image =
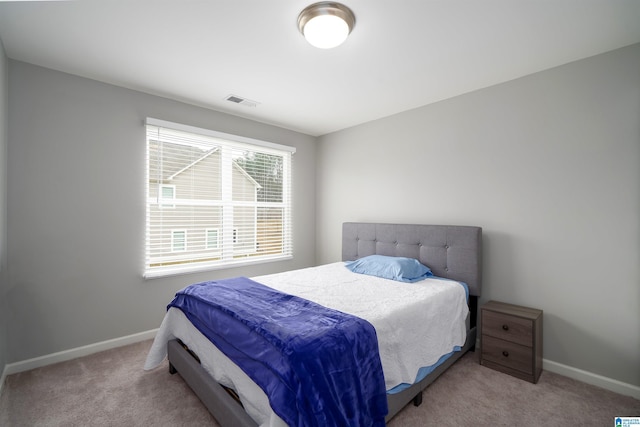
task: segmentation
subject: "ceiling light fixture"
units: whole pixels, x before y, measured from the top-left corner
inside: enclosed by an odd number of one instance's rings
[[[339,3],[326,1],[312,4],[304,9],[298,17],[298,27],[300,31],[311,45],[319,48],[328,49],[338,46],[344,42],[352,30],[355,24],[355,17],[352,11],[347,7]]]

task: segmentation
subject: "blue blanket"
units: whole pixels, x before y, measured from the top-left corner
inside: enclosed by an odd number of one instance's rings
[[[262,388],[268,397],[272,408],[289,426],[385,426],[384,418],[388,411],[384,380],[378,349],[377,337],[373,326],[363,319],[330,309],[304,299],[282,293],[244,277],[194,284],[177,293],[175,299],[167,306],[181,309],[198,330],[208,338]]]

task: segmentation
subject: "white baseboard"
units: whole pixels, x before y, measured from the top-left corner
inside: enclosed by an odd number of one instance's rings
[[[2,375],[2,383],[0,383],[0,392],[4,382],[5,376],[69,360],[107,350],[135,343],[154,338],[158,329],[152,330],[96,343],[59,352],[18,362],[12,363],[6,365]]]
[[[543,359],[543,370],[545,370],[577,380],[585,383],[593,385],[621,394],[640,399],[640,387],[613,379],[565,365],[545,359]]]

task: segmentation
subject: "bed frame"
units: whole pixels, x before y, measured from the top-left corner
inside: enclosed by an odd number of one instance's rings
[[[434,275],[465,282],[469,287],[470,327],[466,341],[461,351],[456,353],[421,381],[397,394],[388,394],[389,413],[384,420],[388,421],[410,402],[417,406],[422,403],[422,391],[469,350],[474,351],[477,334],[476,330],[478,302],[482,286],[482,231],[481,227],[463,226],[396,224],[347,222],[343,224],[342,235],[342,261],[353,260],[374,254],[409,257],[417,259],[422,263],[430,267]],[[230,392],[213,380],[200,365],[196,357],[177,340],[171,340],[168,344],[168,356],[171,374],[178,372],[220,424],[224,427],[228,426],[257,427],[256,423],[244,410],[238,400],[234,398]]]

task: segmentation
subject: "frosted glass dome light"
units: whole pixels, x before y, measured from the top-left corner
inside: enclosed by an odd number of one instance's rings
[[[320,2],[311,5],[304,9],[300,14],[298,18],[298,26],[300,31],[311,45],[319,48],[326,49],[332,48],[338,46],[344,42],[352,30],[355,23],[355,17],[350,9],[341,4],[332,2]]]

